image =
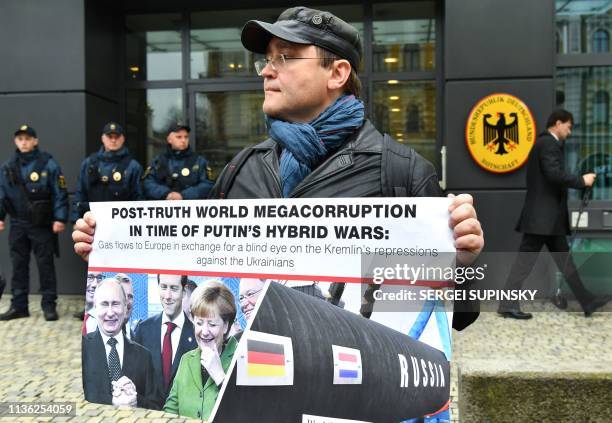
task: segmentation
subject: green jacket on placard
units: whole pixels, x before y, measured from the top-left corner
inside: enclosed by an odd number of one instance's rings
[[[201,355],[201,351],[199,347],[184,354],[181,360],[171,389],[163,409],[164,411],[187,417],[197,418],[204,420],[208,419],[217,399],[219,388],[209,375],[205,383],[202,382],[202,375],[200,359]],[[223,369],[227,372],[238,343],[234,336],[229,338],[221,354],[220,358]]]

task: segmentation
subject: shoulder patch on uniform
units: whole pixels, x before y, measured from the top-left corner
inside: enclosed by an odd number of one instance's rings
[[[207,177],[210,181],[211,180],[213,179],[212,175],[212,171],[211,167],[207,166],[206,167],[206,171]]]
[[[67,188],[67,184],[64,176],[63,175],[59,175],[58,178],[58,184],[60,189],[65,189]]]

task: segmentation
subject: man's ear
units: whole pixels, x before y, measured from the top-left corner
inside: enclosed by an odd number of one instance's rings
[[[334,91],[342,88],[346,83],[350,75],[351,71],[351,65],[347,60],[341,59],[333,62],[331,69],[331,76],[328,82],[328,90]]]

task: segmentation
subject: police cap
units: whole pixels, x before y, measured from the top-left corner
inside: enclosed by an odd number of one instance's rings
[[[111,134],[122,135],[124,134],[122,126],[114,122],[109,122],[104,126],[103,131],[102,130],[103,135],[109,135]]]
[[[172,132],[177,132],[181,130],[184,130],[188,132],[188,133],[192,131],[191,130],[189,126],[185,124],[178,122],[177,122],[173,124],[168,128],[168,134],[170,134]]]
[[[15,137],[19,135],[24,134],[28,135],[34,138],[38,138],[35,129],[30,126],[26,124],[22,124],[15,132],[14,135]]]

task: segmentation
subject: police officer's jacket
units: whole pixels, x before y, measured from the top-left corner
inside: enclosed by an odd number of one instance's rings
[[[144,193],[147,199],[156,200],[165,199],[170,192],[179,192],[184,199],[206,199],[213,183],[208,177],[208,166],[206,161],[202,156],[197,154],[189,147],[184,150],[174,150],[168,145],[166,152],[154,158],[150,167],[146,169],[143,185]]]
[[[123,147],[119,150],[114,152],[106,152],[102,146],[99,151],[86,158],[82,164],[74,200],[74,205],[71,215],[71,221],[74,222],[89,209],[89,202],[104,201],[124,201],[143,200],[144,198],[140,184],[143,171],[141,165],[131,157],[127,147]]]
[[[367,119],[361,129],[348,138],[342,146],[301,181],[290,194],[291,198],[369,197],[382,197],[390,190],[383,185],[389,183],[383,172],[387,170],[383,164],[383,136]],[[279,170],[279,159],[281,148],[273,139],[268,140],[244,150],[224,168],[210,194],[211,199],[283,198]],[[401,162],[407,167],[404,195],[409,197],[442,196],[434,166],[409,147],[396,143],[402,156]],[[455,302],[456,313],[453,322],[453,328],[460,330],[472,323],[478,316],[479,303],[467,302]]]
[[[50,154],[36,148],[32,151],[27,153],[16,152],[13,157],[2,165],[2,171],[0,175],[0,220],[4,221],[7,213],[11,215],[13,223],[21,223],[30,224],[32,220],[32,207],[33,203],[43,204],[45,208],[48,208],[49,222],[53,221],[66,222],[68,217],[68,204],[65,180],[59,165]]]

